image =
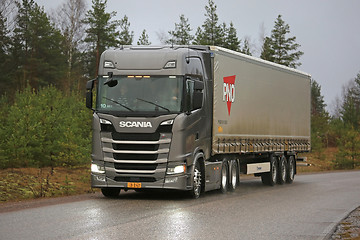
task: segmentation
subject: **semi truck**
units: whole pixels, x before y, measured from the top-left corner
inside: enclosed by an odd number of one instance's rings
[[[185,191],[193,198],[197,198],[204,192],[218,189],[223,192],[234,191],[239,185],[240,177],[244,174],[253,174],[261,179],[264,184],[272,186],[276,184],[292,183],[297,170],[296,165],[298,154],[310,150],[310,75],[304,72],[216,46],[124,46],[117,49],[110,49],[102,52],[97,79],[87,81],[86,106],[93,110],[92,137],[91,183],[93,188],[100,188],[105,197],[117,197],[121,190],[171,189]],[[92,93],[96,86],[96,95]]]

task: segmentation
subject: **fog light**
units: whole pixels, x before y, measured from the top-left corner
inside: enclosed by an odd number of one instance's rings
[[[105,168],[106,167],[95,164],[91,164],[91,171],[92,173],[103,174],[105,173]]]
[[[178,181],[178,177],[169,177],[171,178],[166,178],[165,181],[165,183],[174,183]]]
[[[97,181],[105,181],[105,176],[101,175],[97,175],[96,178]]]

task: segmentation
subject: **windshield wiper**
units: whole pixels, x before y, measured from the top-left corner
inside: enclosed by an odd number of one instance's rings
[[[136,99],[139,100],[153,105],[161,108],[169,112],[171,111],[167,108],[162,106],[150,101],[145,100],[138,98]]]
[[[130,111],[134,112],[134,110],[132,110],[132,109],[128,107],[123,104],[120,103],[116,101],[103,96],[104,99],[108,100],[117,104],[121,106]]]

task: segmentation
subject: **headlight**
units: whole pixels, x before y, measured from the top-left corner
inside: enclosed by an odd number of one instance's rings
[[[106,167],[95,164],[91,164],[91,171],[92,173],[103,174],[105,173],[105,168]]]
[[[167,174],[176,174],[185,173],[186,171],[186,165],[184,164],[180,164],[182,165],[178,165],[173,167],[168,167],[167,172]]]

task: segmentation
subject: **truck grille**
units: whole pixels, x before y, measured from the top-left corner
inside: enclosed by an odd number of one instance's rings
[[[101,138],[106,166],[111,169],[107,174],[108,176],[116,181],[135,182],[137,178],[140,182],[153,182],[158,180],[164,178],[171,141],[171,128],[167,128],[167,129],[159,127],[155,133],[148,133],[144,134],[134,133],[121,133],[117,132],[112,128],[102,128]]]

